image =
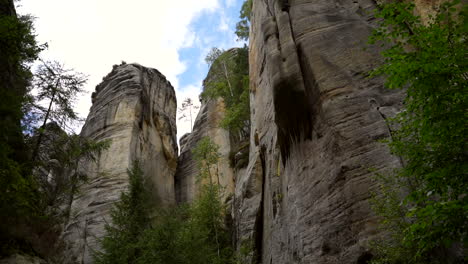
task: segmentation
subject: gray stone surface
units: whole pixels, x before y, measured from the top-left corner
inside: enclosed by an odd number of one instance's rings
[[[143,171],[147,186],[152,189],[152,197],[155,205],[167,206],[175,204],[174,177],[177,164],[177,152],[175,119],[176,111],[176,101],[174,89],[164,76],[155,69],[147,68],[137,64],[122,64],[114,67],[111,73],[104,78],[102,83],[96,87],[96,92],[92,94],[93,104],[81,134],[96,140],[111,140],[111,147],[100,155],[96,163],[90,162],[81,164],[82,170],[88,174],[89,182],[80,188],[80,192],[73,201],[71,216],[68,224],[65,229],[64,238],[69,244],[68,253],[72,260],[81,263],[91,263],[91,251],[100,249],[96,240],[104,235],[104,226],[106,222],[110,223],[109,210],[128,186],[127,168],[131,166],[134,160],[138,160]]]
[[[178,203],[187,203],[193,201],[197,194],[200,187],[199,171],[197,166],[197,162],[193,159],[192,151],[196,146],[199,140],[206,136],[210,137],[213,142],[219,146],[220,159],[218,163],[220,185],[225,187],[225,194],[233,193],[234,187],[234,173],[229,164],[230,141],[229,132],[225,129],[219,127],[219,124],[223,117],[225,112],[224,107],[224,103],[221,99],[217,100],[211,100],[203,101],[196,119],[192,133],[188,134],[181,138],[180,143],[181,148],[175,180],[176,192],[176,198]],[[214,182],[219,181],[215,176]]]
[[[1,259],[0,260],[0,264],[46,264],[48,263],[44,260],[40,258],[26,255],[16,254],[7,258]]]
[[[176,196],[178,203],[187,203],[193,201],[197,194],[200,186],[200,182],[198,178],[199,172],[196,162],[193,158],[191,152],[196,146],[199,140],[206,136],[210,137],[213,142],[219,146],[220,159],[218,163],[219,179],[220,185],[225,188],[224,196],[226,197],[234,192],[234,171],[229,164],[229,155],[232,143],[230,138],[229,131],[220,127],[220,121],[224,118],[225,110],[225,106],[223,101],[220,97],[219,99],[212,99],[202,100],[200,110],[195,120],[192,133],[184,135],[180,140],[180,148],[179,165],[175,176]],[[204,81],[204,86],[217,78],[214,75],[215,69],[210,69],[208,75]],[[225,52],[236,52],[236,49],[231,49]],[[216,177],[213,182],[218,182]]]
[[[234,212],[238,247],[250,242],[259,255],[255,263],[316,263],[325,264],[357,263],[370,256],[367,241],[377,235],[376,222],[369,205],[370,191],[374,186],[371,168],[381,172],[400,166],[399,159],[391,155],[386,146],[376,141],[390,136],[390,130],[384,119],[400,109],[402,96],[400,91],[391,91],[384,88],[380,79],[369,79],[364,75],[380,62],[378,50],[374,47],[363,49],[375,21],[368,12],[375,8],[375,2],[370,0],[298,0],[294,1],[270,0],[254,1],[250,45],[251,127],[250,161],[246,173],[237,175]]]

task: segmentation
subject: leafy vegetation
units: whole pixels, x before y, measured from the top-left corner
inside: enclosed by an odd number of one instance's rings
[[[140,256],[138,245],[140,238],[148,227],[149,223],[149,193],[146,189],[143,179],[143,173],[138,163],[136,161],[130,171],[128,169],[129,181],[129,190],[121,194],[119,203],[117,202],[111,212],[112,223],[107,224],[105,228],[106,232],[106,236],[101,241],[103,252],[96,252],[95,259],[95,263],[135,263]]]
[[[371,42],[391,46],[383,52],[385,63],[373,72],[373,76],[382,75],[386,76],[386,87],[393,89],[405,88],[407,96],[404,101],[404,110],[392,120],[399,128],[393,134],[389,145],[393,153],[404,159],[404,167],[390,177],[383,177],[381,199],[386,202],[375,204],[376,212],[382,216],[384,226],[391,232],[390,239],[377,246],[379,255],[372,263],[452,263],[453,259],[447,256],[463,255],[462,250],[468,246],[468,197],[466,193],[468,189],[466,141],[467,129],[466,123],[468,66],[466,47],[468,38],[467,22],[468,8],[457,1],[451,1],[439,6],[437,11],[425,24],[415,13],[413,3],[397,2],[384,5],[377,15],[383,19],[381,26],[372,36]],[[405,190],[400,193],[394,189]]]
[[[220,156],[218,152],[219,146],[212,142],[209,137],[203,137],[197,144],[196,148],[192,150],[193,155],[198,165],[200,172],[199,179],[204,180],[208,179],[210,184],[213,184],[213,176],[217,176],[217,184],[219,184],[219,179],[217,163],[218,163]]]
[[[27,159],[27,150],[23,138],[21,127],[21,120],[23,116],[22,106],[31,75],[28,64],[36,59],[41,48],[36,42],[33,33],[32,23],[30,17],[17,17],[14,13],[12,1],[0,0],[0,8],[0,90],[1,94],[0,101],[0,149],[0,190],[2,194],[0,198],[0,211],[3,219],[7,220],[11,218],[21,217],[34,208],[35,195],[33,191],[34,185],[30,177],[22,176],[29,171],[26,165]],[[6,238],[5,231],[1,227],[0,235],[2,242]]]
[[[53,90],[65,83],[70,84],[70,80],[57,81],[56,76],[64,77],[64,72],[57,71],[57,64],[41,66],[34,76],[30,69],[31,63],[37,60],[39,54],[48,45],[39,45],[35,39],[33,24],[30,16],[16,16],[13,0],[0,0],[0,94],[0,128],[0,178],[0,212],[2,221],[0,225],[0,256],[4,256],[20,251],[40,255],[47,258],[52,256],[54,248],[53,244],[59,237],[60,231],[58,227],[68,215],[68,210],[62,210],[76,192],[80,183],[86,180],[86,176],[78,172],[78,163],[85,159],[93,159],[108,144],[104,142],[99,143],[76,135],[68,135],[55,123],[47,122],[51,120],[60,121],[65,126],[68,117],[73,113],[72,102],[77,93],[69,92],[58,96],[59,92],[52,92],[56,96],[48,97],[51,93],[45,92]],[[32,106],[45,98],[51,98],[50,103],[61,105],[58,107],[49,107],[42,116],[34,114]],[[39,87],[39,95],[33,95],[30,90]],[[36,127],[43,120],[41,128]],[[73,78],[78,75],[66,75]],[[86,80],[80,79],[81,84]]]
[[[248,40],[249,36],[250,25],[250,21],[253,3],[253,0],[245,0],[241,8],[240,15],[240,19],[241,19],[236,25],[236,29],[235,33],[238,37],[239,40]]]
[[[35,41],[31,19],[27,17],[17,17],[14,10],[12,1],[0,0],[0,88],[0,128],[0,211],[2,222],[0,226],[0,255],[10,252],[12,247],[19,247],[21,243],[11,229],[19,223],[19,218],[28,221],[41,213],[37,205],[40,198],[37,187],[31,174],[31,169],[28,165],[28,151],[23,138],[21,123],[23,116],[22,107],[31,77],[31,73],[28,65],[37,58],[41,48]]]
[[[137,164],[129,172],[130,186],[128,191],[123,193],[120,200],[112,211],[112,224],[106,225],[107,234],[101,242],[104,251],[95,253],[95,261],[100,264],[113,263],[137,263],[141,264],[152,263],[158,264],[185,263],[203,264],[207,263],[220,264],[236,263],[232,249],[229,231],[225,224],[226,206],[221,200],[221,187],[212,181],[203,184],[195,201],[190,205],[184,205],[173,208],[158,208],[154,218],[149,218],[152,213],[149,209],[148,192],[145,188],[142,173]],[[216,178],[216,166],[219,156],[217,152],[218,147],[207,138],[204,138],[193,151],[200,167],[202,179],[207,177]]]
[[[248,138],[250,131],[250,117],[249,90],[248,46],[227,51],[223,51],[216,48],[213,48],[206,58],[207,63],[211,65],[210,72],[205,83],[205,87],[201,96],[205,99],[211,98],[212,99],[223,98],[226,108],[226,113],[224,118],[221,122],[221,127],[228,129],[234,134],[243,139]]]

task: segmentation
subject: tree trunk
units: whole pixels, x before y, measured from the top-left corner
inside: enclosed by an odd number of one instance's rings
[[[229,78],[227,68],[225,62],[223,61],[224,72],[226,80],[227,80],[228,86],[230,90],[231,97],[233,97],[233,92],[231,84]]]
[[[57,87],[55,87],[54,91],[51,98],[48,109],[45,116],[43,124],[40,129],[39,131],[39,135],[37,140],[36,145],[33,152],[32,160],[33,162],[36,160],[39,150],[42,139],[44,132],[45,127],[50,114],[51,110],[55,97],[57,91]],[[57,80],[57,84],[58,86],[58,82]]]

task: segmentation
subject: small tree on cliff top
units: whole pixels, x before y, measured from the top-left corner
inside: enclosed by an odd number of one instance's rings
[[[105,226],[106,236],[101,240],[102,252],[95,252],[94,259],[96,264],[122,264],[135,263],[140,256],[140,250],[138,247],[139,241],[150,224],[149,211],[149,194],[145,187],[143,179],[143,173],[138,163],[139,162],[135,162],[130,170],[128,170],[129,180],[129,189],[121,194],[120,201],[116,203],[111,212],[112,223]]]
[[[241,19],[236,25],[236,29],[235,34],[237,35],[239,40],[248,40],[249,36],[250,25],[251,11],[252,13],[253,0],[245,0],[241,8],[240,13],[240,19]]]
[[[39,91],[31,108],[38,114],[42,124],[39,130],[39,134],[33,150],[33,162],[37,157],[44,132],[45,125],[50,121],[56,122],[62,129],[67,129],[70,122],[80,120],[73,108],[73,104],[78,94],[84,92],[83,87],[87,80],[86,76],[69,69],[65,69],[63,65],[55,61],[53,62],[43,62],[38,68],[34,78],[34,87]],[[44,107],[40,103],[45,102],[48,104]]]
[[[228,231],[224,223],[224,217],[226,213],[226,206],[221,200],[221,196],[222,188],[220,184],[218,166],[220,155],[218,151],[219,147],[209,137],[205,137],[200,140],[195,148],[192,152],[200,170],[200,179],[209,178],[209,184],[201,184],[200,192],[193,205],[192,216],[197,225],[208,233],[210,240],[214,239],[216,254],[212,259],[213,263],[230,263],[234,260]],[[217,183],[213,183],[213,176],[217,177]]]
[[[197,145],[192,151],[192,153],[200,171],[200,178],[204,179],[208,178],[210,184],[214,184],[212,179],[214,175],[217,177],[217,184],[219,185],[218,164],[220,156],[218,152],[219,146],[213,142],[211,140],[209,137],[203,137],[197,144]]]
[[[234,50],[224,51],[214,48],[206,58],[207,63],[212,66],[210,68],[209,78],[204,83],[205,87],[201,98],[207,98],[216,99],[220,97],[223,99],[226,107],[226,113],[225,117],[221,122],[220,126],[229,130],[232,134],[244,139],[248,137],[250,130],[250,113],[249,90],[249,79],[248,46]]]

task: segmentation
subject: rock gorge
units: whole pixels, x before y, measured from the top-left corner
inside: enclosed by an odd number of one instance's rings
[[[336,264],[341,263],[366,263],[373,257],[368,247],[369,240],[379,235],[376,218],[370,210],[370,194],[375,185],[372,179],[373,171],[382,172],[401,166],[399,158],[391,155],[387,147],[377,140],[390,137],[393,129],[387,125],[386,119],[392,116],[401,108],[402,92],[383,88],[383,79],[366,79],[366,73],[380,63],[379,48],[366,46],[368,37],[376,22],[370,12],[376,8],[376,0],[255,0],[253,4],[249,49],[251,128],[248,166],[234,169],[229,166],[229,155],[235,145],[227,130],[219,127],[224,111],[223,100],[203,100],[192,133],[183,136],[180,141],[180,154],[177,158],[175,117],[177,104],[174,89],[160,72],[137,64],[117,65],[98,87],[93,95],[93,105],[81,134],[99,140],[111,139],[111,147],[100,156],[97,163],[82,164],[82,169],[89,174],[91,180],[74,200],[72,217],[65,230],[64,238],[70,242],[68,250],[74,261],[91,264],[91,250],[98,250],[96,238],[102,237],[111,206],[128,184],[126,170],[134,159],[140,160],[146,178],[151,185],[155,205],[166,206],[193,201],[197,191],[197,169],[191,151],[199,139],[208,135],[220,148],[220,182],[226,189],[225,197],[231,207],[232,229],[237,249],[249,243],[255,252],[248,261],[262,264],[305,263]]]

